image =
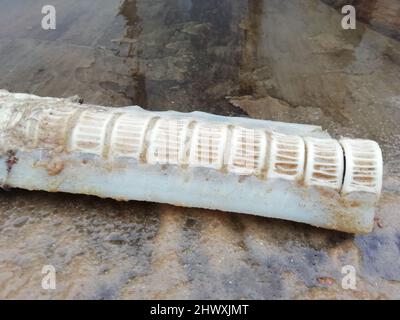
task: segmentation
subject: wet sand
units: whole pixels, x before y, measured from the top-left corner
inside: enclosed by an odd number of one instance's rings
[[[18,190],[0,191],[0,298],[69,299],[224,298],[229,299],[400,298],[400,159],[400,42],[360,22],[355,30],[341,30],[339,11],[318,0],[281,1],[275,0],[223,1],[155,0],[53,1],[57,11],[57,29],[49,32],[41,29],[41,8],[47,2],[35,0],[28,6],[20,2],[5,0],[0,13],[0,88],[45,96],[66,97],[78,95],[86,102],[109,106],[140,105],[152,110],[203,111],[226,115],[233,115],[321,125],[335,137],[348,136],[374,139],[380,143],[384,153],[384,188],[373,233],[367,235],[355,236],[290,222],[243,215],[141,202],[120,202],[93,197]],[[53,264],[57,271],[57,290],[49,291],[41,288],[43,265]],[[357,290],[343,290],[341,268],[349,264],[355,266],[357,273]]]

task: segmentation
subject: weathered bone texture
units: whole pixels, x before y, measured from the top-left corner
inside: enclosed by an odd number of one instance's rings
[[[259,215],[302,222],[321,227],[356,233],[370,232],[373,225],[374,209],[381,190],[382,178],[382,155],[379,147],[374,141],[345,139],[336,141],[318,127],[241,118],[222,117],[204,113],[150,112],[137,107],[109,108],[75,103],[72,99],[45,98],[24,94],[15,94],[2,90],[0,96],[0,183],[4,188],[11,187],[54,192],[58,191],[94,195],[122,200],[141,200]]]

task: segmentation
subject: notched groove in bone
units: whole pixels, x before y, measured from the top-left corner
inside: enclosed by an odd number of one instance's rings
[[[233,140],[232,142],[233,131],[235,127],[235,126],[229,124],[226,126],[226,130],[227,128],[225,142],[222,159],[222,166],[220,169],[221,172],[227,173],[229,169],[230,159],[230,158],[232,151],[232,146]]]
[[[116,121],[123,115],[120,113],[115,113],[108,122],[106,127],[104,141],[104,146],[102,152],[103,159],[104,158],[108,158],[110,157],[111,147],[111,141],[114,128]]]
[[[74,151],[72,149],[72,142],[73,132],[76,125],[81,115],[84,111],[84,109],[78,108],[77,107],[71,116],[67,121],[66,119],[66,135],[64,139],[63,147],[66,151],[70,152]]]
[[[151,117],[144,130],[144,138],[141,150],[140,151],[140,159],[143,163],[147,163],[147,154],[151,141],[151,137],[153,129],[158,121],[160,120],[160,117],[156,116],[158,117]]]
[[[192,141],[194,129],[197,123],[195,120],[191,119],[187,127],[186,133],[186,137],[184,138],[184,142],[182,158],[181,163],[182,168],[187,168],[189,164]]]

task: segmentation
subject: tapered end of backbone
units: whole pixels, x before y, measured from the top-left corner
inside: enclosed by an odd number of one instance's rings
[[[363,192],[375,194],[378,198],[381,192],[383,169],[382,153],[380,147],[375,141],[358,139],[351,139],[345,138],[338,141],[331,139],[325,139],[305,138],[307,154],[306,157],[305,183],[308,185],[313,185],[329,187],[341,192],[342,196],[354,192]]]

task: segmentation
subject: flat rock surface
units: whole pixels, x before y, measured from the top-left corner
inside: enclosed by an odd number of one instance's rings
[[[277,0],[222,1],[105,0],[53,1],[57,14],[57,30],[41,30],[41,8],[47,1],[33,0],[28,5],[21,1],[3,0],[0,15],[0,87],[11,91],[58,97],[80,96],[85,102],[109,106],[140,105],[151,110],[203,111],[221,114],[321,125],[336,137],[343,136],[369,138],[380,142],[384,155],[384,188],[377,212],[375,229],[371,234],[354,236],[295,223],[252,216],[131,201],[121,202],[85,196],[16,190],[0,191],[0,298],[93,298],[97,299],[196,298],[256,299],[371,298],[400,298],[400,125],[400,42],[359,22],[356,30],[343,30],[339,11],[318,0],[281,1]],[[42,267],[50,264],[56,268],[56,290],[42,290]],[[356,290],[345,290],[342,286],[342,266],[353,265],[357,274]]]

